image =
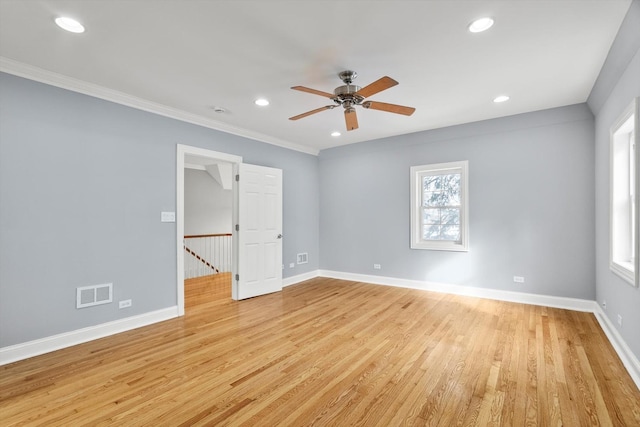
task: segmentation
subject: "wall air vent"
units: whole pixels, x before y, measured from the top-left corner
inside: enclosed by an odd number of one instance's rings
[[[304,264],[308,263],[308,253],[301,253],[297,254],[297,264]]]
[[[95,285],[76,288],[76,308],[82,308],[104,304],[111,303],[113,293],[112,291],[113,283],[107,284]]]

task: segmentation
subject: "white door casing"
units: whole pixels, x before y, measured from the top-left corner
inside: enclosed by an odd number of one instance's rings
[[[178,315],[182,317],[185,313],[184,302],[184,189],[184,170],[185,166],[190,160],[197,159],[206,159],[212,162],[225,162],[231,164],[235,173],[237,173],[238,166],[242,161],[242,157],[229,154],[181,144],[177,144],[176,167],[176,237],[177,243],[176,247],[177,263],[177,301]],[[234,221],[237,217],[237,188],[234,186],[232,190],[234,194],[233,205],[233,213]],[[237,255],[234,253],[232,262],[234,273],[238,271],[236,263]],[[235,231],[234,233],[232,247],[237,247]]]
[[[234,277],[232,288],[232,299],[240,300],[283,290],[282,289],[282,170],[278,169],[241,163],[239,167],[238,198],[238,209],[237,254],[238,263],[237,268],[238,276]]]

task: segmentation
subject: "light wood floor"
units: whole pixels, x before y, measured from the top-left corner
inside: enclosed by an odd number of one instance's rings
[[[157,426],[225,425],[234,426],[380,425],[547,426],[640,426],[640,391],[635,387],[592,314],[320,278],[286,288],[283,292],[239,302],[231,301],[228,282],[191,282],[187,287],[187,316],[1,367],[0,372],[0,425],[92,426],[111,425]]]

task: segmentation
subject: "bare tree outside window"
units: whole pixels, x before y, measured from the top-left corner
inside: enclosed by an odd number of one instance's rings
[[[427,249],[457,251],[468,251],[468,208],[467,179],[468,161],[455,162],[411,167],[411,213],[412,219],[411,228],[411,247],[415,249]]]
[[[460,189],[461,179],[461,174],[448,174],[444,175],[433,175],[423,177],[423,231],[422,235],[424,240],[438,240],[461,241],[460,221],[461,193]]]

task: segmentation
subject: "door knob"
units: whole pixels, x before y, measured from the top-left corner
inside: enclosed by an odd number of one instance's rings
[[[282,239],[282,234],[278,234],[277,239]]]

